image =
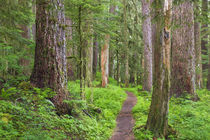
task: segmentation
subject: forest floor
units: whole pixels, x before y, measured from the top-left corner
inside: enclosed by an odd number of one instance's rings
[[[109,140],[134,140],[133,127],[135,123],[132,115],[132,108],[136,105],[137,101],[137,100],[136,96],[132,93],[130,92],[126,92],[128,96],[127,97],[126,101],[124,103],[121,111],[118,116],[116,122],[117,120],[117,126],[115,130],[111,139]]]

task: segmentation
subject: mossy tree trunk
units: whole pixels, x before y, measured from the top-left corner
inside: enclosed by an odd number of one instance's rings
[[[172,53],[172,81],[171,92],[172,96],[173,94],[177,97],[181,96],[182,94],[186,92],[193,95],[193,96],[196,100],[197,97],[195,89],[195,56],[194,25],[194,20],[193,3],[189,0],[187,0],[182,3],[178,5],[173,8],[173,19],[174,23],[177,27],[173,29]]]
[[[143,22],[142,26],[143,32],[144,52],[144,75],[143,90],[148,91],[150,92],[152,88],[152,70],[153,66],[152,65],[153,63],[152,58],[153,60],[152,53],[153,55],[152,48],[152,26],[151,22],[150,7],[150,1],[146,0],[142,0],[142,10]]]
[[[171,22],[172,10],[171,12],[172,4],[172,0],[154,0],[154,3],[155,7],[154,7],[156,19],[155,18],[156,32],[155,36],[154,53],[154,59],[153,88],[152,100],[148,117],[146,128],[151,131],[153,132],[155,138],[167,136],[168,126],[168,111],[169,107],[168,102],[169,104],[170,82],[170,63],[171,37],[170,32]]]
[[[57,94],[52,99],[53,102],[57,109],[59,113],[68,113],[69,109],[67,105],[63,101],[68,98],[68,93],[66,89],[67,85],[66,74],[66,51],[65,32],[64,27],[65,29],[65,24],[64,7],[63,0],[50,0],[52,1],[44,0],[37,0],[36,3],[36,39],[35,58],[35,62],[33,71],[30,79],[32,84],[37,87],[41,88],[45,88],[45,87],[53,89]]]

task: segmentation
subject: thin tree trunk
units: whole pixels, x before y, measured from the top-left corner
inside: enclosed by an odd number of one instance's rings
[[[114,58],[113,49],[110,48],[109,51],[109,77],[112,77],[113,79],[114,73]]]
[[[155,21],[156,27],[156,38],[154,46],[154,56],[155,60],[154,65],[154,70],[153,77],[154,75],[152,100],[151,104],[146,127],[148,130],[152,131],[156,139],[158,137],[163,137],[167,136],[168,130],[168,111],[169,107],[168,102],[169,104],[170,82],[170,62],[171,38],[170,31],[171,23],[172,9],[171,11],[172,5],[172,0],[154,0],[155,10],[156,15],[157,17]],[[158,16],[158,15],[162,15],[163,16]]]
[[[25,75],[26,75],[30,76],[31,72],[31,70],[29,66],[30,65],[30,61],[31,60],[27,59],[28,58],[31,57],[27,54],[28,57],[27,58],[24,56],[22,57],[20,57],[19,62],[19,63],[22,67],[23,69],[22,73]],[[21,25],[22,34],[21,32],[22,37],[26,39],[30,39],[30,29],[29,27],[25,25]],[[28,47],[26,45],[22,44],[22,49],[23,47],[25,51],[29,51]]]
[[[207,56],[208,54],[208,45],[207,47],[208,43],[208,36],[207,31],[208,25],[206,21],[208,20],[208,0],[202,0],[202,17],[204,20],[203,19],[202,30],[202,36],[203,36],[201,41],[202,55],[203,55]],[[203,64],[203,71],[206,71],[208,68],[208,64]],[[207,84],[207,89],[209,85],[209,90],[210,88],[210,84],[208,79]],[[203,62],[207,62],[207,59],[203,58],[202,62],[203,60]]]
[[[108,81],[108,77],[109,67],[108,69],[109,63],[108,65],[109,59],[109,47],[110,35],[108,34],[106,35],[105,36],[105,42],[103,48],[101,50],[101,64],[102,80],[102,87],[107,87]]]
[[[88,36],[90,36],[90,39],[89,37],[87,41],[86,52],[86,84],[89,88],[90,87],[92,86],[93,74],[93,39],[91,34],[91,30],[90,33]]]
[[[119,77],[120,71],[120,67],[119,56],[119,52],[118,47],[116,51],[117,55],[116,53],[117,57],[117,76],[116,74],[117,85],[119,85],[119,79],[120,75]]]
[[[36,38],[36,24],[33,24],[32,27],[32,36],[34,37],[32,37],[35,42]],[[32,3],[32,11],[35,15],[36,11],[36,4],[34,3]]]
[[[101,72],[101,68],[102,70],[101,65],[101,52],[102,48],[100,42],[99,44],[99,55],[98,53],[99,57],[98,65],[99,69],[99,72]]]
[[[129,76],[130,78],[129,73],[129,55],[128,40],[128,36],[127,21],[127,10],[126,6],[127,4],[126,0],[123,0],[123,7],[124,5],[123,9],[123,13],[124,27],[123,34],[124,32],[124,39],[125,55],[125,87],[129,87]]]
[[[208,66],[208,78],[207,85],[207,89],[210,90],[210,48],[208,48],[208,55],[209,59]],[[210,38],[209,39],[210,41]]]
[[[85,99],[85,91],[84,93],[85,85],[85,79],[84,75],[85,76],[84,59],[85,55],[84,57],[84,46],[83,48],[84,44],[82,44],[86,42],[83,41],[82,32],[82,6],[80,5],[78,9],[78,26],[79,42],[79,57],[80,63],[79,61],[80,66],[79,64],[80,80],[80,95],[82,99]]]
[[[74,53],[74,49],[73,45],[70,44],[72,43],[67,43],[73,40],[72,39],[72,31],[73,33],[72,24],[72,20],[70,19],[66,19],[66,24],[68,28],[66,28],[67,34],[66,36],[67,44],[66,48],[67,52],[66,50],[67,62],[67,79],[70,80],[74,80],[76,79],[75,70],[75,62]]]
[[[208,0],[202,0],[202,13],[205,23],[202,24],[202,35],[205,35],[202,38],[201,44],[202,48],[203,55],[209,55],[209,57],[208,64],[204,64],[203,67],[204,72],[207,68],[208,70],[207,85],[207,89],[210,90],[210,50],[208,53],[208,38],[209,40],[208,35],[208,23],[205,21],[208,21],[208,17],[209,19],[208,14],[209,13],[208,6]],[[204,61],[206,61],[205,59]]]
[[[106,34],[105,37],[104,45],[102,49],[101,47],[101,64],[102,80],[102,87],[107,87],[109,74],[109,52],[110,42],[110,38],[111,38],[109,34]],[[115,10],[115,6],[111,5],[109,11],[109,13],[114,14]]]
[[[67,104],[63,103],[64,99],[68,99],[68,93],[66,89],[67,85],[66,72],[66,50],[65,33],[64,28],[60,25],[65,25],[65,21],[63,0],[53,0],[50,2],[47,0],[37,0],[36,3],[37,10],[36,15],[36,39],[35,58],[35,62],[33,71],[31,77],[31,82],[35,87],[43,88],[47,87],[53,89],[57,94],[52,100],[57,109],[59,113],[69,113],[69,108]]]
[[[112,77],[113,79],[113,75],[115,74],[113,74],[114,70],[114,56],[113,51],[114,49],[113,48],[109,48],[109,77]],[[109,11],[110,14],[115,14],[116,6],[115,5],[111,5]],[[109,19],[112,20],[112,19],[113,18]],[[112,0],[111,1],[112,3]]]
[[[201,44],[200,29],[200,24],[198,20],[199,14],[197,10],[198,8],[199,10],[198,2],[194,2],[195,6],[194,4],[194,12],[195,10],[194,19],[195,21],[194,26],[194,30],[195,44],[195,48],[196,64],[196,84],[199,89],[202,88],[202,65],[201,50]]]
[[[144,49],[144,75],[143,90],[148,91],[150,92],[152,88],[152,63],[153,65],[152,56],[153,55],[152,48],[152,27],[151,23],[150,8],[150,2],[146,0],[142,0],[142,8],[143,22],[142,26],[143,31]]]
[[[95,35],[94,39],[94,43],[93,47],[94,45],[93,50],[93,79],[95,79],[97,71],[98,59],[98,53],[99,49],[98,51],[99,47],[98,40],[97,39],[97,35]]]
[[[31,70],[29,66],[30,64],[30,60],[26,58],[30,58],[31,57],[27,54],[28,57],[23,56],[19,59],[19,63],[22,67],[23,68],[22,73],[25,75],[29,75],[31,74]],[[29,25],[20,25],[20,27],[22,31],[21,36],[24,38],[29,40],[31,38],[30,33],[30,29]],[[28,3],[22,2],[24,1],[19,0],[18,3],[26,8],[28,7]],[[24,50],[28,52],[29,47],[24,44],[20,44],[23,46],[21,47],[25,49]]]

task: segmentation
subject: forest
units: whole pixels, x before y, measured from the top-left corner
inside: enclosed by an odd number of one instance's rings
[[[210,140],[210,23],[209,0],[0,0],[0,140]]]

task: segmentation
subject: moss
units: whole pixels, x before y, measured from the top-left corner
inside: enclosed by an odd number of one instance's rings
[[[59,27],[63,29],[63,30],[67,30],[66,29],[67,26],[64,24],[59,24]]]
[[[58,22],[58,19],[54,17],[52,17],[48,20],[51,22],[56,23]]]
[[[33,86],[29,83],[31,82],[27,82],[23,81],[25,82],[21,82],[18,86],[19,89],[28,90],[33,89]]]

